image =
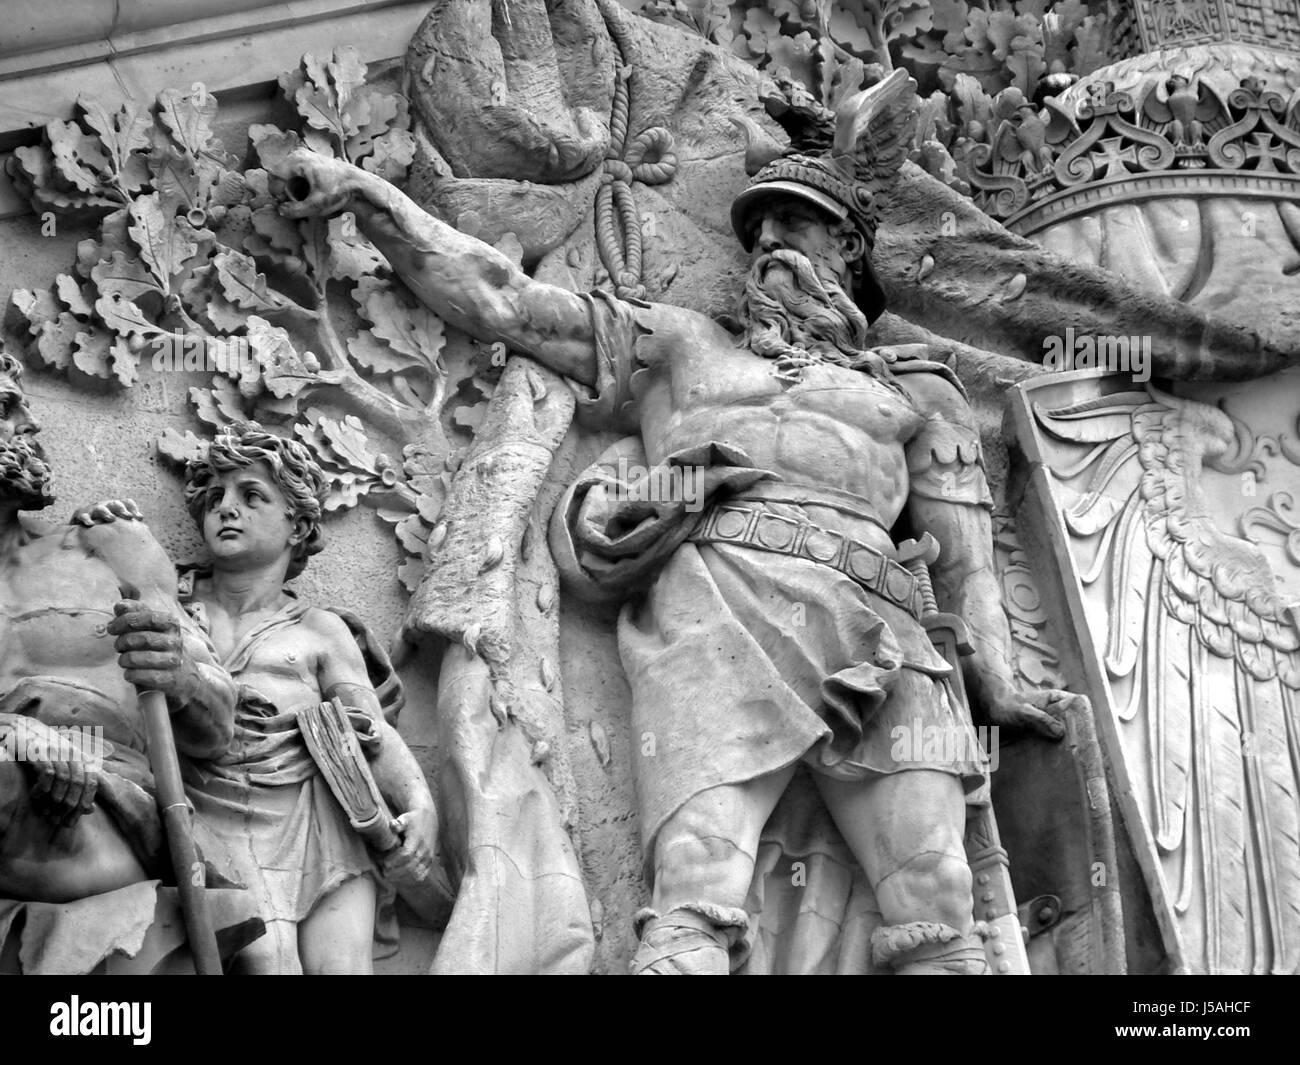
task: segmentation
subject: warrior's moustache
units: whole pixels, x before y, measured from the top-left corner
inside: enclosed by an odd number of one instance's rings
[[[847,364],[856,361],[866,344],[868,321],[838,277],[799,252],[783,248],[758,257],[751,268],[740,304],[739,317],[748,330],[750,350],[767,358],[787,358],[814,353],[825,360]]]

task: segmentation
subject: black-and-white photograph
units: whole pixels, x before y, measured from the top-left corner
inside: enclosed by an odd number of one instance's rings
[[[81,978],[37,1019],[48,1035],[150,1042],[149,985],[89,980],[110,975],[1275,975],[1300,973],[1300,0],[0,0],[0,973]],[[1251,994],[1107,980],[1124,1002],[1095,1016],[1100,1034],[1230,1041],[1251,1037]]]

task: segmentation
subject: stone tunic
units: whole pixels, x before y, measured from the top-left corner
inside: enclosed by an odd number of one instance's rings
[[[227,753],[214,760],[189,762],[185,768],[187,791],[198,821],[227,845],[229,867],[221,871],[256,895],[259,916],[268,921],[302,922],[320,901],[346,881],[358,876],[373,876],[383,886],[375,863],[317,768],[299,731],[296,707],[277,708],[248,685],[241,685],[235,718],[234,737]],[[261,624],[249,631],[220,663],[237,681],[260,643],[270,635],[297,624],[310,607],[294,599]],[[390,904],[377,909],[376,940],[386,946],[396,942],[396,932]],[[317,680],[300,664],[304,687],[315,688]],[[187,602],[190,582],[182,579],[182,602]]]

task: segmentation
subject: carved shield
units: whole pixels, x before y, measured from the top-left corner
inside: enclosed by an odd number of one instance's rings
[[[1300,522],[1292,494],[1300,485],[1300,372],[1292,370],[1244,384],[1174,382],[1168,391],[1128,375],[1083,371],[1047,375],[1018,386],[1013,401],[1014,428],[1028,468],[1027,508],[1038,520],[1060,579],[1065,621],[1077,639],[1082,674],[1095,707],[1100,741],[1171,969],[1192,972],[1295,972],[1300,962],[1300,740],[1298,734],[1300,675]],[[1125,886],[1125,907],[1137,903],[1141,890]]]

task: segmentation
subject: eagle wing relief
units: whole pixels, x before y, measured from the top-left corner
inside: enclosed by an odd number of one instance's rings
[[[1233,421],[1215,407],[1148,388],[1113,394],[1055,409],[1033,408],[1039,426],[1058,441],[1081,447],[1081,457],[1052,471],[1055,479],[1076,496],[1063,507],[1063,519],[1075,545],[1086,599],[1107,605],[1102,655],[1139,804],[1146,814],[1169,887],[1189,966],[1206,971],[1295,972],[1300,965],[1300,698],[1300,635],[1294,606],[1276,593],[1276,577],[1258,545],[1220,530],[1201,485],[1204,464],[1222,456],[1234,440]]]

